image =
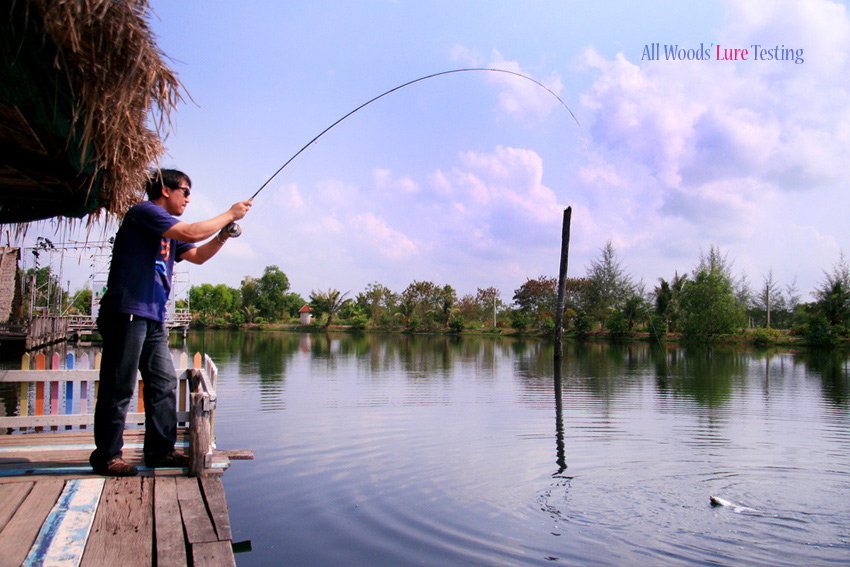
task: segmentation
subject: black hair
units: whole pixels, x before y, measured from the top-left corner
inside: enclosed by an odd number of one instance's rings
[[[146,186],[146,190],[149,200],[155,200],[162,196],[162,187],[164,186],[175,190],[180,184],[182,180],[191,188],[191,179],[184,173],[175,169],[158,169],[151,172]]]

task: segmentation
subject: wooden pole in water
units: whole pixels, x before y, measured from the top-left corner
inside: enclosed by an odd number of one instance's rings
[[[562,354],[563,318],[564,316],[566,284],[569,250],[571,213],[571,207],[567,207],[564,212],[562,234],[562,241],[560,262],[557,310],[555,323],[556,327],[555,337],[556,341],[555,348],[555,358],[560,361]]]

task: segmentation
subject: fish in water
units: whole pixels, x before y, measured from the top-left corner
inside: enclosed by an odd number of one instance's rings
[[[715,507],[728,507],[732,509],[735,513],[759,513],[757,510],[747,507],[739,505],[719,497],[715,496],[711,496],[710,499],[711,505]]]

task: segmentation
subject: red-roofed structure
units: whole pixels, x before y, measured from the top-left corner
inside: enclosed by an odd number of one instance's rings
[[[312,311],[310,307],[306,304],[299,310],[300,318],[300,322],[302,325],[306,325],[310,324],[312,317],[311,313]]]

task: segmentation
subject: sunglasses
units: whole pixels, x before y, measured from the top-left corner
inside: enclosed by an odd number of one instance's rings
[[[186,187],[179,186],[174,189],[180,189],[183,193],[185,198],[189,197],[191,192],[190,188]]]

